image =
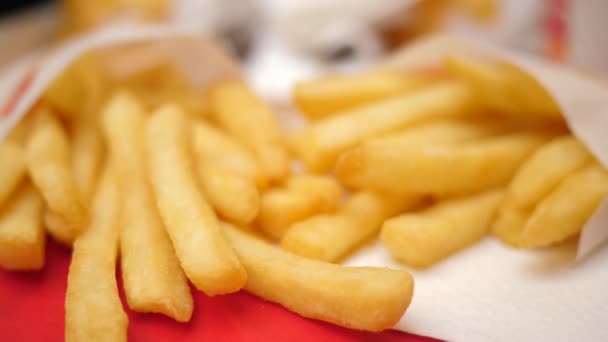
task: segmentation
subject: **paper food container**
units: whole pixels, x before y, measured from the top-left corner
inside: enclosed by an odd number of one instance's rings
[[[417,283],[411,307],[395,328],[413,333],[454,341],[537,341],[608,340],[608,330],[604,327],[608,314],[608,291],[604,288],[608,281],[608,249],[597,248],[608,238],[608,200],[604,200],[585,226],[577,246],[573,244],[540,251],[514,250],[489,237],[427,270],[413,272]],[[153,45],[143,52],[153,63],[154,58],[170,58],[185,71],[195,85],[202,86],[218,78],[239,77],[238,68],[211,41],[198,39],[195,32],[170,26],[136,26],[122,24],[104,28],[59,46],[40,59],[31,59],[23,62],[0,82],[8,82],[13,91],[2,94],[0,100],[4,105],[0,118],[0,140],[4,137],[29,110],[56,76],[78,56],[89,50],[123,43],[169,41],[169,45]],[[604,166],[608,168],[608,140],[603,133],[608,127],[608,90],[602,82],[575,70],[501,50],[483,43],[464,41],[449,36],[435,36],[404,48],[389,59],[384,66],[408,69],[428,67],[440,62],[445,55],[465,53],[504,60],[521,68],[538,80],[550,93],[561,108],[572,131]],[[344,263],[348,265],[371,265],[398,268],[403,266],[393,261],[378,241],[361,249]],[[113,72],[128,73],[139,66],[129,64],[129,57],[118,62]]]

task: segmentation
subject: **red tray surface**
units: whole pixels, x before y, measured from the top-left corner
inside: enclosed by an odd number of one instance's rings
[[[263,341],[349,341],[426,342],[437,340],[391,330],[380,333],[369,333],[351,330],[326,323],[301,317],[275,304],[270,303],[244,292],[210,298],[193,289],[195,308],[191,322],[187,324],[178,323],[160,315],[129,312],[129,341],[246,341],[250,342]],[[47,248],[47,264],[42,272],[7,272],[0,269],[0,341],[62,341],[64,334],[64,300],[70,255],[70,251],[50,241]]]

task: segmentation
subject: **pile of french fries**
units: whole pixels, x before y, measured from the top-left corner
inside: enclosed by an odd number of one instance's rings
[[[40,101],[0,146],[0,266],[10,270],[36,270],[43,267],[46,235],[73,248],[66,297],[66,341],[126,340],[127,318],[118,294],[115,270],[119,262],[125,295],[130,310],[163,314],[183,323],[190,320],[194,305],[188,283],[210,296],[245,290],[304,316],[355,329],[378,331],[392,327],[404,315],[413,295],[413,279],[407,271],[382,268],[341,266],[336,263],[378,234],[393,257],[411,267],[428,267],[492,233],[507,244],[523,248],[545,247],[575,236],[608,191],[608,174],[568,130],[556,104],[534,80],[513,66],[452,57],[435,73],[379,70],[352,76],[333,76],[297,84],[293,100],[311,123],[288,137],[280,130],[270,106],[257,97],[241,79],[219,80],[203,93],[196,92],[169,66],[155,67],[124,79],[109,78],[98,58],[92,54],[81,57],[52,84]],[[295,173],[291,166],[296,159],[305,165],[306,172]]]

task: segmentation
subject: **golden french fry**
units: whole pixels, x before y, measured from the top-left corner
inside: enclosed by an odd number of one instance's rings
[[[584,146],[577,139],[570,135],[566,135],[552,140],[537,149],[520,168],[509,185],[505,199],[501,205],[496,219],[492,226],[493,233],[500,238],[503,242],[516,247],[522,246],[522,236],[525,223],[537,204],[544,198],[565,178],[579,169],[585,164],[593,159]]]
[[[91,200],[101,166],[103,157],[103,139],[101,133],[98,128],[97,121],[92,118],[84,118],[77,121],[72,139],[72,145],[71,158],[72,170],[76,184],[80,194],[80,198],[87,203]]]
[[[309,174],[302,174],[298,175],[295,175],[289,178],[286,183],[287,189],[292,192],[304,194],[316,198],[319,202],[321,211],[328,212],[335,210],[340,202],[343,192],[341,187],[334,177],[328,176]]]
[[[40,191],[48,207],[65,221],[66,225],[47,227],[50,234],[59,241],[70,244],[82,230],[87,221],[87,215],[86,208],[79,194],[78,188],[75,182],[69,160],[70,148],[66,134],[58,119],[45,109],[42,108],[38,115],[36,124],[27,144],[27,163],[29,173],[34,184]],[[59,227],[63,229],[53,229]]]
[[[260,189],[264,188],[268,181],[265,174],[256,160],[248,151],[231,137],[220,130],[200,120],[196,120],[191,126],[192,142],[194,152],[199,163],[203,163],[207,164],[211,163],[250,178],[254,180]]]
[[[225,230],[249,276],[246,286],[246,290],[269,301],[278,303],[305,317],[317,319],[358,330],[379,331],[391,328],[403,315],[411,300],[414,284],[411,275],[405,271],[370,267],[344,267],[297,256],[255,238],[226,224]]]
[[[489,225],[504,194],[503,190],[494,190],[465,197],[447,200],[419,213],[408,213],[388,220],[383,224],[381,236],[384,244],[392,256],[396,259],[414,267],[427,267],[437,262],[451,254],[481,239],[488,232]]]
[[[42,200],[40,196],[30,183],[26,182],[17,188],[11,196],[9,201],[0,209],[0,267],[12,270],[37,270],[42,268],[44,264],[45,248],[45,232],[41,222],[42,204]]]
[[[471,85],[478,97],[487,108],[514,116],[522,116],[532,118],[548,118],[561,119],[561,114],[557,105],[545,89],[533,78],[517,67],[506,63],[487,63],[470,60],[460,57],[454,56],[446,59],[445,65],[448,71],[464,79]]]
[[[581,168],[583,165],[592,160],[592,157],[583,144],[571,135],[567,135],[551,140],[536,150],[532,155],[521,167],[513,179],[509,186],[507,199],[513,204],[521,208],[527,208],[535,205],[563,180],[568,175]]]
[[[456,145],[416,145],[412,146],[364,144],[343,154],[336,166],[336,174],[343,183],[354,187],[393,193],[414,193],[440,195],[464,194],[482,190],[501,185],[509,181],[520,165],[537,147],[550,138],[550,134],[543,132],[535,132],[523,131],[472,142],[467,142]]]
[[[473,96],[468,87],[461,83],[451,81],[437,84],[418,91],[376,102],[317,122],[290,137],[290,144],[296,154],[311,172],[325,171],[331,168],[341,152],[350,148],[365,139],[392,132],[413,124],[436,118],[460,117],[470,113],[474,110]]]
[[[126,298],[130,309],[141,312],[159,312],[183,322],[190,320],[193,308],[193,302],[187,280],[176,256],[158,213],[154,202],[152,190],[149,185],[145,166],[144,137],[144,114],[142,108],[134,98],[124,92],[113,97],[103,112],[103,123],[104,133],[108,142],[111,156],[116,161],[116,170],[122,197],[124,202],[119,223],[121,232],[120,239],[121,270]]]
[[[269,237],[276,240],[280,240],[289,226],[296,222],[301,221],[316,214],[333,211],[337,207],[342,195],[342,190],[335,180],[328,176],[293,176],[298,180],[289,180],[287,188],[282,188],[272,189],[262,195],[260,211],[257,221],[259,228]],[[303,189],[304,183],[309,183],[309,189]]]
[[[568,176],[546,197],[537,205],[523,230],[523,246],[529,248],[544,247],[564,240],[579,233],[585,223],[608,193],[608,173],[595,161],[580,170]]]
[[[316,119],[324,117],[371,102],[412,91],[429,83],[429,77],[421,74],[406,73],[395,70],[382,70],[352,75],[332,75],[309,81],[301,82],[296,85],[294,91],[294,102],[307,117]]]
[[[221,232],[217,218],[198,189],[191,161],[186,118],[177,106],[168,105],[161,108],[150,117],[146,125],[146,149],[148,157],[148,169],[158,208],[181,265],[187,276],[198,289],[209,295],[225,294],[237,291],[243,287],[247,280],[247,275],[232,248]]]
[[[197,168],[201,187],[206,199],[219,215],[225,218],[229,221],[239,224],[249,224],[254,220],[258,213],[260,206],[260,195],[254,182],[248,178],[229,170],[210,164],[199,164]]]
[[[386,219],[412,207],[420,201],[416,197],[409,198],[384,195],[368,192],[362,192],[352,195],[338,213],[331,215],[318,215],[292,225],[286,232],[281,242],[283,248],[296,254],[310,258],[332,262],[337,261],[362,243],[372,237],[379,231],[382,224]]]
[[[55,110],[60,114],[70,118],[76,117],[81,114],[86,108],[88,104],[86,100],[96,96],[103,84],[103,71],[101,65],[94,55],[89,54],[79,58],[74,62],[55,79],[48,87],[43,95],[43,99]]]
[[[119,218],[121,205],[117,180],[107,165],[93,199],[90,224],[74,243],[71,262],[68,275],[65,303],[65,341],[126,341],[128,319],[123,307],[119,296],[115,273],[118,253],[119,233]]]
[[[366,140],[366,143],[377,145],[420,145],[432,143],[457,143],[477,140],[506,133],[511,128],[508,122],[501,120],[489,120],[481,118],[449,119],[435,120],[410,127],[386,136]]]
[[[279,126],[270,107],[255,95],[244,82],[237,80],[229,80],[215,85],[210,93],[210,98],[216,119],[231,135],[254,153],[270,181],[279,182],[290,173],[290,162]]]
[[[6,141],[0,143],[0,207],[4,203],[12,192],[16,189],[26,173],[26,164],[23,155],[23,149],[18,145],[12,142]]]

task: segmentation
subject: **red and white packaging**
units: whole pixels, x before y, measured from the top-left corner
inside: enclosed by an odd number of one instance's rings
[[[604,289],[608,280],[608,248],[596,249],[608,236],[608,200],[605,200],[586,225],[577,246],[568,245],[541,251],[526,251],[507,248],[495,239],[488,238],[427,270],[415,271],[416,289],[412,304],[396,329],[453,341],[499,341],[532,340],[562,341],[581,340],[589,341],[608,340],[608,331],[605,327],[605,320],[608,315],[608,292]],[[571,129],[604,166],[608,167],[608,139],[603,132],[608,126],[608,88],[599,80],[563,66],[535,59],[481,43],[467,42],[447,36],[436,36],[407,47],[388,60],[386,66],[408,69],[428,66],[441,61],[442,57],[451,53],[464,53],[502,59],[522,68],[543,84],[560,106]],[[4,137],[28,111],[55,77],[80,54],[89,50],[123,43],[191,38],[197,33],[173,26],[137,26],[121,24],[101,29],[62,45],[40,59],[28,62],[15,72],[12,97],[4,100],[6,104],[0,118],[0,140]],[[179,46],[171,45],[154,51],[174,60],[186,70],[194,82],[202,85],[219,77],[238,77],[239,71],[211,42],[202,40],[194,44],[192,40]],[[383,247],[378,242],[363,248],[344,263],[348,265],[371,265],[397,268],[402,266],[392,261]],[[579,260],[588,256],[584,262],[575,262],[577,251]]]

